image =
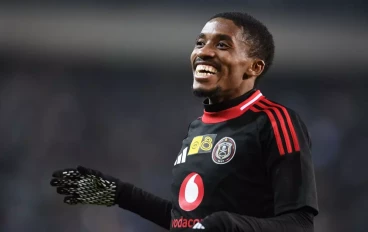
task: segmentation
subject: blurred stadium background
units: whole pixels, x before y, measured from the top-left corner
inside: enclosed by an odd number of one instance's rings
[[[160,1],[138,0],[128,2],[111,0],[99,1],[2,1],[0,7],[0,232],[44,231],[63,232],[94,232],[101,231],[118,232],[159,232],[164,230],[122,209],[87,206],[68,207],[49,185],[50,175],[53,170],[80,164],[103,171],[164,197],[169,197],[171,170],[182,140],[186,134],[187,124],[202,113],[201,100],[193,98],[191,91],[192,77],[189,60],[196,36],[211,15],[224,11],[247,11],[265,23],[274,35],[276,44],[275,66],[259,85],[265,95],[298,111],[308,126],[313,140],[315,165],[319,195],[320,214],[316,219],[316,232],[366,232],[368,211],[367,130],[368,66],[368,7],[365,1],[320,0],[298,1],[287,0],[281,1],[222,1],[218,0],[206,1]]]

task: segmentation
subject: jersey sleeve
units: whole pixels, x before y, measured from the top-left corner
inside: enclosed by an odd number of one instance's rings
[[[318,213],[318,208],[316,187],[314,169],[312,160],[311,149],[312,145],[308,131],[304,123],[297,113],[280,105],[270,102],[270,106],[267,109],[266,114],[267,116],[262,128],[260,136],[263,156],[267,173],[271,182],[274,196],[274,211],[276,216],[286,212],[299,209],[303,207],[310,207],[316,216]]]
[[[119,207],[130,211],[168,230],[170,229],[172,204],[171,201],[161,198],[155,195],[137,187],[129,183],[124,183],[124,190],[118,197],[117,204],[118,202]]]
[[[268,218],[257,218],[223,211],[217,212],[204,219],[199,225],[195,225],[196,230],[189,230],[192,231],[197,231],[197,229],[206,229],[203,231],[220,232],[281,232],[314,232],[314,215],[307,209],[303,208],[296,211],[291,212],[274,217]]]

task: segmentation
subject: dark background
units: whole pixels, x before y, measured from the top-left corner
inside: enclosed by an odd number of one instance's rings
[[[52,1],[0,1],[0,231],[9,232],[33,231],[74,232],[122,231],[127,232],[164,231],[151,223],[117,207],[109,208],[94,206],[67,206],[49,185],[52,171],[81,164],[118,177],[163,197],[169,198],[172,167],[190,122],[202,114],[201,99],[194,98],[191,92],[192,76],[189,59],[197,35],[210,16],[221,11],[246,11],[265,23],[274,35],[276,46],[276,55],[274,65],[261,83],[260,88],[265,96],[296,110],[303,118],[311,133],[320,207],[320,213],[315,222],[317,232],[367,231],[368,189],[367,153],[365,147],[368,142],[367,130],[368,58],[367,4],[362,1],[302,1],[197,1],[155,1],[141,0],[127,3],[123,1]]]

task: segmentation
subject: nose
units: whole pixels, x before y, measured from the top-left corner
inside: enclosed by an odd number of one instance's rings
[[[214,57],[215,55],[215,51],[211,46],[210,44],[205,44],[207,45],[202,46],[204,47],[198,48],[197,53],[198,57],[204,58],[207,57]]]

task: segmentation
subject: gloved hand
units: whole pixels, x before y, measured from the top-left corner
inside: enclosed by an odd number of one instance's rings
[[[52,175],[54,178],[50,181],[51,186],[57,187],[57,193],[64,195],[68,195],[64,198],[64,202],[71,205],[82,204],[87,204],[111,206],[115,205],[117,200],[118,195],[120,192],[122,187],[122,183],[116,178],[106,175],[105,175],[98,171],[90,169],[80,166],[75,169],[67,169],[56,171]]]

